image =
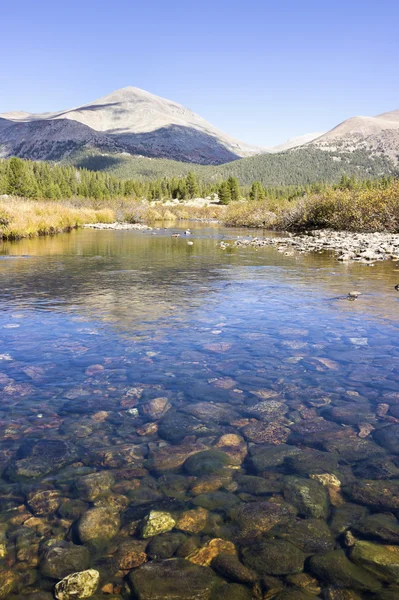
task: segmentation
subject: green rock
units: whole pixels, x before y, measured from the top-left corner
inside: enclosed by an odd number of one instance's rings
[[[399,509],[399,480],[388,480],[384,481],[374,480],[357,480],[344,488],[344,492],[355,502],[364,505],[369,506],[378,510],[386,510],[390,511]]]
[[[353,504],[348,502],[335,507],[330,525],[333,534],[337,536],[341,534],[358,522],[365,518],[368,514],[368,509],[365,507],[357,504]]]
[[[290,472],[292,472],[298,475],[305,476],[312,474],[335,473],[338,471],[338,457],[335,455],[328,452],[322,452],[317,450],[307,449],[293,455],[289,456],[285,459],[284,464]]]
[[[393,454],[399,454],[399,424],[395,423],[382,428],[378,429],[373,432],[373,437],[375,441],[386,449]]]
[[[236,490],[240,493],[246,493],[254,495],[271,495],[275,493],[280,493],[282,489],[282,481],[277,479],[264,479],[263,477],[259,477],[247,475],[242,475],[237,478],[238,490]]]
[[[367,541],[358,541],[351,550],[351,560],[360,566],[365,568],[378,578],[389,583],[399,583],[399,547],[397,548],[398,552],[387,549],[385,546]]]
[[[183,466],[184,470],[190,475],[195,476],[200,476],[218,473],[223,471],[225,467],[232,463],[229,456],[223,452],[216,450],[209,450],[207,451],[203,451],[193,455],[186,459]]]
[[[385,542],[389,544],[399,544],[399,522],[393,515],[389,514],[378,513],[371,515],[360,521],[355,523],[351,528],[355,534],[364,537]]]
[[[365,591],[378,592],[381,587],[380,582],[367,571],[350,561],[342,550],[337,550],[321,554],[312,556],[309,562],[309,570],[318,578],[325,583],[329,583],[340,588],[347,588],[360,591]]]
[[[59,600],[72,600],[89,598],[94,595],[99,584],[100,578],[99,571],[92,569],[75,573],[69,575],[56,584],[55,589],[55,597]]]
[[[76,482],[76,488],[81,499],[89,501],[93,501],[99,496],[109,491],[109,488],[114,484],[114,478],[111,472],[104,471],[102,472],[94,473],[82,476]]]
[[[266,501],[256,502],[244,503],[232,510],[230,514],[231,519],[236,525],[238,529],[238,536],[243,540],[251,541],[267,532],[279,523],[287,523],[296,513],[295,508],[283,501],[279,503],[271,499]]]
[[[359,461],[373,458],[386,454],[386,451],[382,447],[370,440],[357,437],[336,438],[333,437],[323,442],[323,446],[327,452],[335,453],[339,455],[339,460],[343,460],[349,463],[355,463]]]
[[[301,590],[284,590],[276,595],[272,600],[316,600],[320,597]]]
[[[176,522],[170,513],[159,511],[151,511],[144,519],[141,532],[141,537],[144,539],[168,532],[174,528],[176,524]]]
[[[90,563],[90,557],[88,549],[84,546],[78,546],[72,543],[64,541],[60,541],[46,548],[41,552],[40,569],[41,574],[47,577],[59,580],[74,572],[87,569]]]
[[[211,566],[214,569],[224,577],[232,581],[240,583],[253,583],[257,578],[256,573],[241,563],[237,556],[231,554],[221,553],[212,561]]]
[[[216,510],[222,510],[228,512],[232,508],[238,504],[240,504],[240,499],[234,494],[228,492],[216,491],[218,492],[213,492],[201,494],[195,497],[192,502],[194,505],[199,506],[206,509],[211,511]]]
[[[171,558],[177,550],[185,541],[187,539],[185,535],[181,533],[170,533],[168,534],[160,535],[156,536],[152,539],[147,547],[146,552],[147,556],[151,559],[162,559]]]
[[[306,554],[312,554],[329,551],[334,548],[335,542],[330,529],[327,525],[325,521],[318,519],[300,519],[289,523],[285,525],[278,526],[271,531],[270,534],[288,540]]]
[[[78,523],[78,532],[80,540],[84,543],[91,540],[100,539],[108,540],[113,538],[118,533],[120,525],[120,519],[118,513],[103,507],[97,507],[89,510],[82,515]]]
[[[285,575],[294,573],[298,573],[303,571],[305,556],[298,548],[287,541],[283,540],[262,540],[244,548],[242,553],[244,564],[249,568],[255,571],[260,575]]]
[[[261,472],[273,467],[282,466],[286,458],[301,453],[301,450],[294,445],[280,444],[280,445],[267,447],[263,446],[254,446],[254,448],[250,450],[251,454],[249,461],[250,466],[257,472]]]
[[[0,600],[7,599],[9,595],[14,588],[16,583],[16,576],[11,570],[0,567]]]
[[[134,597],[138,600],[210,600],[213,587],[217,581],[212,569],[193,564],[186,560],[179,558],[151,561],[130,572],[128,578]]]
[[[283,493],[286,500],[297,508],[300,516],[306,517],[327,519],[329,512],[329,499],[327,490],[322,484],[314,480],[291,476],[284,479],[284,484]]]
[[[225,582],[218,585],[213,591],[211,598],[211,600],[253,600],[253,596],[251,588],[235,583],[227,583]]]

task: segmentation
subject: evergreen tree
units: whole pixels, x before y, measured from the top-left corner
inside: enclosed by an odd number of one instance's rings
[[[195,198],[199,196],[199,189],[197,181],[194,173],[190,171],[187,176],[186,179],[186,193],[188,198]]]
[[[218,192],[219,200],[220,204],[227,205],[232,200],[230,187],[227,181],[225,181],[220,184]]]
[[[236,201],[240,200],[241,196],[241,193],[238,179],[232,176],[230,176],[227,182],[230,190],[230,194],[231,198],[232,201]]]
[[[259,181],[255,181],[252,185],[251,188],[249,196],[250,196],[250,199],[255,201],[260,200],[264,200],[265,198],[265,191],[262,185]]]

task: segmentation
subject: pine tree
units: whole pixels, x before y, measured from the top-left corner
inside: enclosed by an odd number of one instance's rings
[[[199,196],[199,189],[197,181],[194,173],[190,171],[187,176],[186,179],[186,189],[187,197],[191,199],[191,198],[195,198]]]
[[[265,191],[262,185],[259,181],[255,181],[252,185],[251,187],[250,194],[250,199],[255,201],[260,200],[264,200],[265,198]]]
[[[220,204],[227,205],[232,200],[231,195],[231,191],[229,185],[227,181],[225,181],[220,184],[218,192],[219,200]]]
[[[240,200],[241,196],[241,193],[238,179],[232,176],[230,176],[227,182],[230,190],[230,194],[231,198],[232,201],[236,201]]]

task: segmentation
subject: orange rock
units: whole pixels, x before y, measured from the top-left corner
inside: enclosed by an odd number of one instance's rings
[[[216,538],[211,540],[204,546],[200,548],[188,556],[187,559],[191,562],[203,566],[209,566],[215,557],[222,553],[226,554],[230,554],[237,555],[236,549],[233,543],[220,538]]]
[[[176,528],[182,531],[186,531],[192,533],[198,533],[204,529],[207,521],[208,511],[202,508],[197,509],[189,510],[182,513],[176,524]]]

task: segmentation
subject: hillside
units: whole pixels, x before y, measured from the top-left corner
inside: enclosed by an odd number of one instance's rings
[[[305,185],[317,182],[335,183],[339,181],[343,174],[363,179],[374,178],[390,174],[397,174],[398,168],[388,157],[376,155],[371,157],[366,151],[342,152],[321,150],[313,147],[306,146],[283,153],[267,154],[245,158],[218,166],[207,166],[195,165],[174,161],[133,157],[117,154],[110,156],[102,156],[98,154],[79,153],[71,157],[72,164],[92,170],[104,171],[112,173],[123,179],[133,178],[146,179],[154,179],[164,177],[184,177],[190,171],[195,172],[203,181],[216,182],[226,179],[231,176],[237,177],[243,185],[250,185],[257,180],[266,185]]]
[[[52,113],[32,114],[23,111],[7,113],[0,116],[6,123],[0,130],[0,143],[3,147],[2,156],[14,155],[34,159],[58,160],[69,155],[72,149],[77,150],[81,148],[103,151],[105,146],[134,155],[141,155],[158,158],[169,158],[191,163],[206,164],[221,164],[242,157],[256,154],[263,150],[239,141],[219,130],[198,115],[183,106],[134,87],[128,87],[116,91],[84,106]],[[49,145],[49,123],[53,123],[58,132],[57,147],[54,153]],[[63,130],[57,128],[58,121],[74,124],[69,127],[65,126],[65,138],[61,137]],[[69,146],[63,157],[61,150],[64,142]]]

